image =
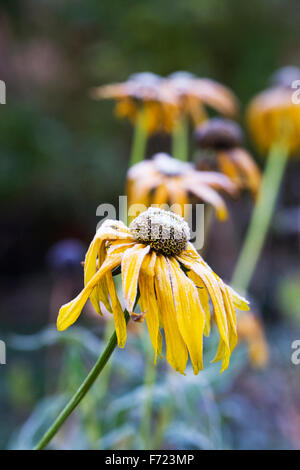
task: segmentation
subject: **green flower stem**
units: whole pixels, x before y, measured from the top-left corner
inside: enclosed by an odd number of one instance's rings
[[[101,380],[98,387],[97,392],[97,401],[100,405],[102,402],[104,400],[110,383],[110,379],[112,370],[112,362],[108,362],[105,368],[102,373]],[[104,339],[105,344],[107,344],[113,332],[113,319],[112,317],[108,319],[105,326]],[[98,423],[98,442],[100,442],[100,447],[101,449],[102,429],[102,423]]]
[[[181,117],[180,121],[177,123],[172,132],[172,156],[177,159],[184,161],[188,161],[188,121],[185,116]]]
[[[145,114],[142,108],[139,113],[135,123],[134,130],[133,140],[130,159],[129,166],[130,167],[143,160],[144,160],[146,151],[147,140],[147,136],[148,136],[146,127],[145,118]]]
[[[146,362],[146,370],[144,380],[145,398],[143,404],[142,416],[141,423],[140,433],[144,443],[145,450],[152,450],[151,441],[151,428],[152,414],[153,394],[153,390],[155,385],[156,377],[156,367],[154,363],[153,353],[153,349],[148,337],[145,348]]]
[[[155,449],[162,449],[163,447],[163,443],[165,432],[168,426],[172,419],[174,413],[172,412],[174,411],[173,407],[169,404],[165,404],[163,408],[161,410],[158,417],[154,432],[154,436],[152,440],[153,442],[152,448]]]
[[[101,400],[105,398],[107,389],[108,389],[112,368],[112,363],[108,363],[104,371],[103,372],[100,386],[97,395],[97,399],[100,403],[102,401]],[[108,343],[113,332],[114,327],[113,322],[113,317],[110,317],[105,326],[104,339],[105,343]]]
[[[77,391],[44,435],[36,446],[34,450],[43,450],[56,434],[67,419],[87,393],[98,377],[104,368],[113,352],[117,344],[116,332],[114,332],[111,337],[103,353]],[[127,311],[124,312],[126,323],[128,323],[130,317]]]
[[[242,293],[246,294],[261,252],[273,214],[276,201],[282,179],[288,156],[287,149],[278,145],[274,145],[271,149],[267,160],[261,187],[246,236],[232,279],[232,285]]]

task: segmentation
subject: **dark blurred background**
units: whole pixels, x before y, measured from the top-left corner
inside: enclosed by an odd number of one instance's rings
[[[115,120],[112,102],[94,102],[88,94],[92,86],[125,80],[133,72],[151,71],[163,76],[180,69],[219,80],[234,90],[242,104],[241,123],[245,106],[253,95],[267,86],[271,73],[279,67],[290,64],[300,65],[300,3],[296,0],[254,0],[250,2],[207,0],[81,0],[1,0],[0,5],[0,79],[5,81],[7,89],[7,105],[1,105],[0,122],[0,166],[1,228],[0,236],[1,282],[0,338],[8,338],[11,333],[32,334],[54,320],[51,311],[51,298],[56,281],[65,278],[59,267],[49,261],[49,249],[63,239],[77,239],[86,247],[95,231],[97,206],[103,202],[116,204],[118,196],[123,193],[131,141],[132,130],[128,122]],[[295,324],[299,334],[300,269],[299,264],[299,215],[300,195],[299,186],[300,176],[299,161],[293,160],[286,174],[276,220],[252,288],[252,294],[258,296],[259,309],[277,336],[282,331],[288,349],[284,349],[289,369],[290,339],[297,339]],[[11,433],[30,413],[34,405],[45,392],[43,379],[45,360],[43,354],[22,354],[8,349],[7,366],[0,366],[0,422],[7,424],[0,429],[0,446],[6,446]],[[220,274],[229,279],[251,208],[250,200],[246,195],[244,202],[232,203],[233,216],[220,238],[220,230],[214,231],[207,250],[208,259]],[[152,138],[147,153],[168,148],[168,137],[157,136]],[[289,437],[287,446],[299,446]],[[300,427],[300,403],[297,403],[299,420],[296,430]],[[74,274],[77,282],[81,283],[81,273]],[[256,155],[259,164],[263,167],[263,161]],[[287,209],[297,210],[288,216]]]

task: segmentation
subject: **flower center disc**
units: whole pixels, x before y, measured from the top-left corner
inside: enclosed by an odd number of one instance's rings
[[[188,225],[183,218],[174,213],[156,208],[151,207],[134,219],[130,225],[130,229],[135,239],[144,244],[148,244],[156,251],[165,255],[170,256],[179,255],[185,248],[190,237],[190,233]]]
[[[243,137],[241,129],[237,123],[227,119],[219,118],[213,118],[208,121],[206,121],[197,128],[196,129],[194,134],[196,142],[202,149],[228,149],[236,147],[242,145]]]

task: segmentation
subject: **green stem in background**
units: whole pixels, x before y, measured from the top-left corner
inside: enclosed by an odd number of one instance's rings
[[[151,441],[152,441],[151,436],[152,407],[153,401],[153,390],[155,385],[156,377],[156,367],[154,363],[153,352],[153,348],[148,337],[145,345],[146,365],[146,369],[144,381],[145,397],[143,404],[143,408],[142,412],[140,434],[143,440],[145,450],[152,450]]]
[[[156,425],[155,424],[154,436],[152,440],[153,442],[152,448],[156,450],[156,449],[160,449],[164,447],[162,447],[165,432],[168,426],[172,419],[173,414],[173,410],[169,404],[168,405],[166,404],[161,410],[158,417]]]
[[[141,109],[138,114],[135,124],[134,129],[133,141],[132,146],[130,158],[129,167],[131,167],[137,163],[144,160],[146,151],[147,139],[148,133],[147,135],[147,130],[145,120],[145,113],[143,109]]]
[[[175,126],[172,132],[172,156],[177,159],[184,161],[188,161],[188,122],[187,117],[183,116],[178,122]]]
[[[262,182],[256,205],[255,205],[250,223],[244,242],[234,273],[232,281],[232,285],[241,292],[246,293],[247,291],[261,252],[273,214],[276,201],[282,179],[288,156],[287,149],[275,144],[271,149],[267,160]]]
[[[94,366],[86,378],[73,396],[48,430],[44,435],[36,446],[35,450],[43,450],[56,434],[67,419],[84,397],[92,386],[107,363],[117,344],[116,332],[114,332],[109,341],[103,353]],[[127,311],[124,312],[126,323],[128,323],[130,317]]]

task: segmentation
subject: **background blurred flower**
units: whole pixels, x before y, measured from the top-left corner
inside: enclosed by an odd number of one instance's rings
[[[50,311],[51,319],[55,319],[57,314],[57,310],[62,303],[66,302],[68,298],[72,297],[78,290],[83,268],[81,266],[86,250],[86,245],[77,239],[63,239],[51,246],[47,253],[46,262],[53,273],[53,277],[54,281],[50,298]]]
[[[126,82],[107,85],[94,88],[90,94],[96,99],[103,99],[107,98],[116,100],[116,116],[121,117],[127,117],[135,124],[140,110],[144,110],[145,127],[149,133],[162,131],[170,133],[177,124],[181,116],[189,116],[195,126],[207,118],[206,105],[224,115],[233,116],[237,114],[238,108],[238,102],[236,97],[228,88],[213,80],[204,78],[199,78],[188,72],[176,72],[165,78],[149,72],[132,74]]]
[[[289,156],[300,151],[300,106],[297,102],[293,101],[294,88],[278,85],[259,93],[250,103],[247,112],[247,120],[250,132],[259,150],[263,153],[268,152],[275,143],[280,145],[288,150]]]
[[[275,71],[271,76],[270,81],[273,86],[280,86],[289,88],[293,88],[293,84],[296,80],[300,80],[300,68],[295,66],[285,66]]]
[[[190,163],[178,161],[169,155],[164,153],[158,153],[153,156],[151,160],[146,160],[135,165],[129,169],[127,176],[127,192],[129,205],[138,204],[142,204],[148,206],[152,204],[163,205],[169,203],[173,211],[178,213],[182,216],[185,214],[184,209],[184,205],[189,203],[189,194],[193,194],[200,201],[210,204],[215,208],[217,215],[220,220],[226,220],[227,216],[227,211],[225,203],[218,191],[223,191],[232,196],[236,193],[237,188],[227,177],[216,172],[205,172],[197,171],[194,166]]]
[[[249,153],[241,147],[243,138],[243,134],[239,125],[233,121],[227,119],[217,118],[212,118],[197,127],[194,132],[194,139],[201,151],[196,163],[196,168],[200,170],[218,170],[227,176],[237,185],[239,189],[249,189],[254,197],[256,197],[261,181],[261,176],[259,168]]]
[[[238,111],[238,101],[233,92],[228,88],[214,80],[206,78],[200,78],[188,72],[181,71],[171,74],[166,78],[166,82],[163,86],[171,89],[175,95],[181,114],[190,116],[195,127],[208,117],[205,108],[207,106],[220,113],[229,116],[235,116]]]
[[[126,82],[107,85],[99,87],[93,89],[91,95],[96,99],[114,99],[117,101],[115,110],[117,117],[121,118],[125,117],[129,118],[132,123],[136,124],[140,112],[143,112],[143,124],[149,134],[156,132],[170,132],[176,119],[175,117],[178,112],[178,105],[173,90],[163,85],[164,79],[153,73],[147,72],[132,74]]]
[[[269,347],[265,335],[264,328],[261,321],[258,316],[253,313],[253,311],[250,311],[239,314],[237,318],[237,324],[238,338],[240,343],[245,342],[247,345],[248,354],[251,365],[255,368],[263,368],[267,366],[269,358]]]

